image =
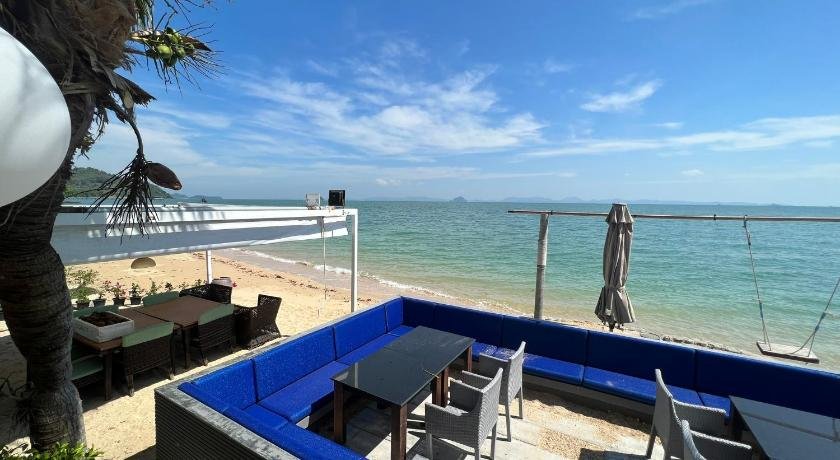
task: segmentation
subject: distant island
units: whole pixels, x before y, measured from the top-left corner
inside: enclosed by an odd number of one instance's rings
[[[452,199],[451,202],[461,202],[459,203],[467,202],[468,200],[462,196],[459,196]]]
[[[96,197],[100,195],[97,189],[114,175],[92,167],[74,167],[67,185],[65,193],[65,197]],[[172,198],[172,196],[161,188],[151,183],[150,188],[153,198]]]
[[[220,196],[194,195],[189,196],[184,194],[176,193],[172,193],[170,198],[184,202],[191,202],[189,203],[202,202],[202,200],[209,202],[217,202],[225,200]]]

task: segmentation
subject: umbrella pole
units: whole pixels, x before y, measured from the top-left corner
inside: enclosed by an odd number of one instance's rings
[[[543,319],[543,287],[545,275],[545,269],[547,261],[547,243],[548,231],[549,215],[544,213],[540,215],[540,225],[538,241],[537,262],[536,287],[535,292],[535,304],[534,315],[535,319]]]

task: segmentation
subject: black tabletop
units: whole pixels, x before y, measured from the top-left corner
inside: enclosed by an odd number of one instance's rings
[[[825,416],[737,397],[730,397],[735,411],[756,439],[764,453],[771,459],[826,459],[831,458],[840,459],[840,419]]]
[[[346,386],[363,392],[395,405],[404,406],[417,394],[432,381],[434,375],[423,370],[422,365],[417,359],[394,350],[383,348],[366,358],[352,365],[347,369],[334,376],[333,380],[342,383]]]
[[[473,344],[474,339],[420,326],[400,337],[376,352],[334,376],[333,380],[389,403],[401,406],[405,405],[431,382],[434,377],[439,374]]]
[[[440,373],[469,348],[476,341],[471,338],[422,326],[418,326],[398,339],[386,345],[385,348],[398,351],[413,357],[421,362],[424,370],[435,375]]]

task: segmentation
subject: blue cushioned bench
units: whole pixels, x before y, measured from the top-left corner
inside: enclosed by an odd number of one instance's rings
[[[333,387],[332,376],[380,349],[418,326],[425,326],[475,338],[473,360],[483,353],[505,359],[523,341],[527,342],[523,368],[528,382],[601,402],[625,401],[649,414],[655,401],[654,369],[660,369],[676,400],[729,410],[729,395],[739,396],[833,417],[840,417],[840,375],[722,352],[697,349],[680,345],[589,330],[555,323],[442,304],[426,300],[399,297],[288,340],[274,347],[178,385],[179,390],[273,445],[301,458],[362,458],[357,454],[302,427],[331,409]]]

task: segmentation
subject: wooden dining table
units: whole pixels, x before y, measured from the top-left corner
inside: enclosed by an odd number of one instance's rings
[[[105,395],[106,400],[110,399],[112,392],[113,354],[122,347],[122,337],[103,342],[96,342],[75,332],[74,337],[75,341],[93,350],[103,359]],[[134,331],[138,331],[150,326],[153,326],[165,322],[164,320],[144,314],[135,308],[118,310],[117,314],[133,320],[134,324]]]
[[[184,296],[172,300],[149,306],[140,307],[136,310],[146,315],[165,321],[173,322],[181,331],[185,358],[184,369],[189,370],[191,361],[190,352],[190,338],[192,330],[197,327],[200,316],[204,313],[218,306],[219,302],[212,301],[197,297],[191,296]]]

